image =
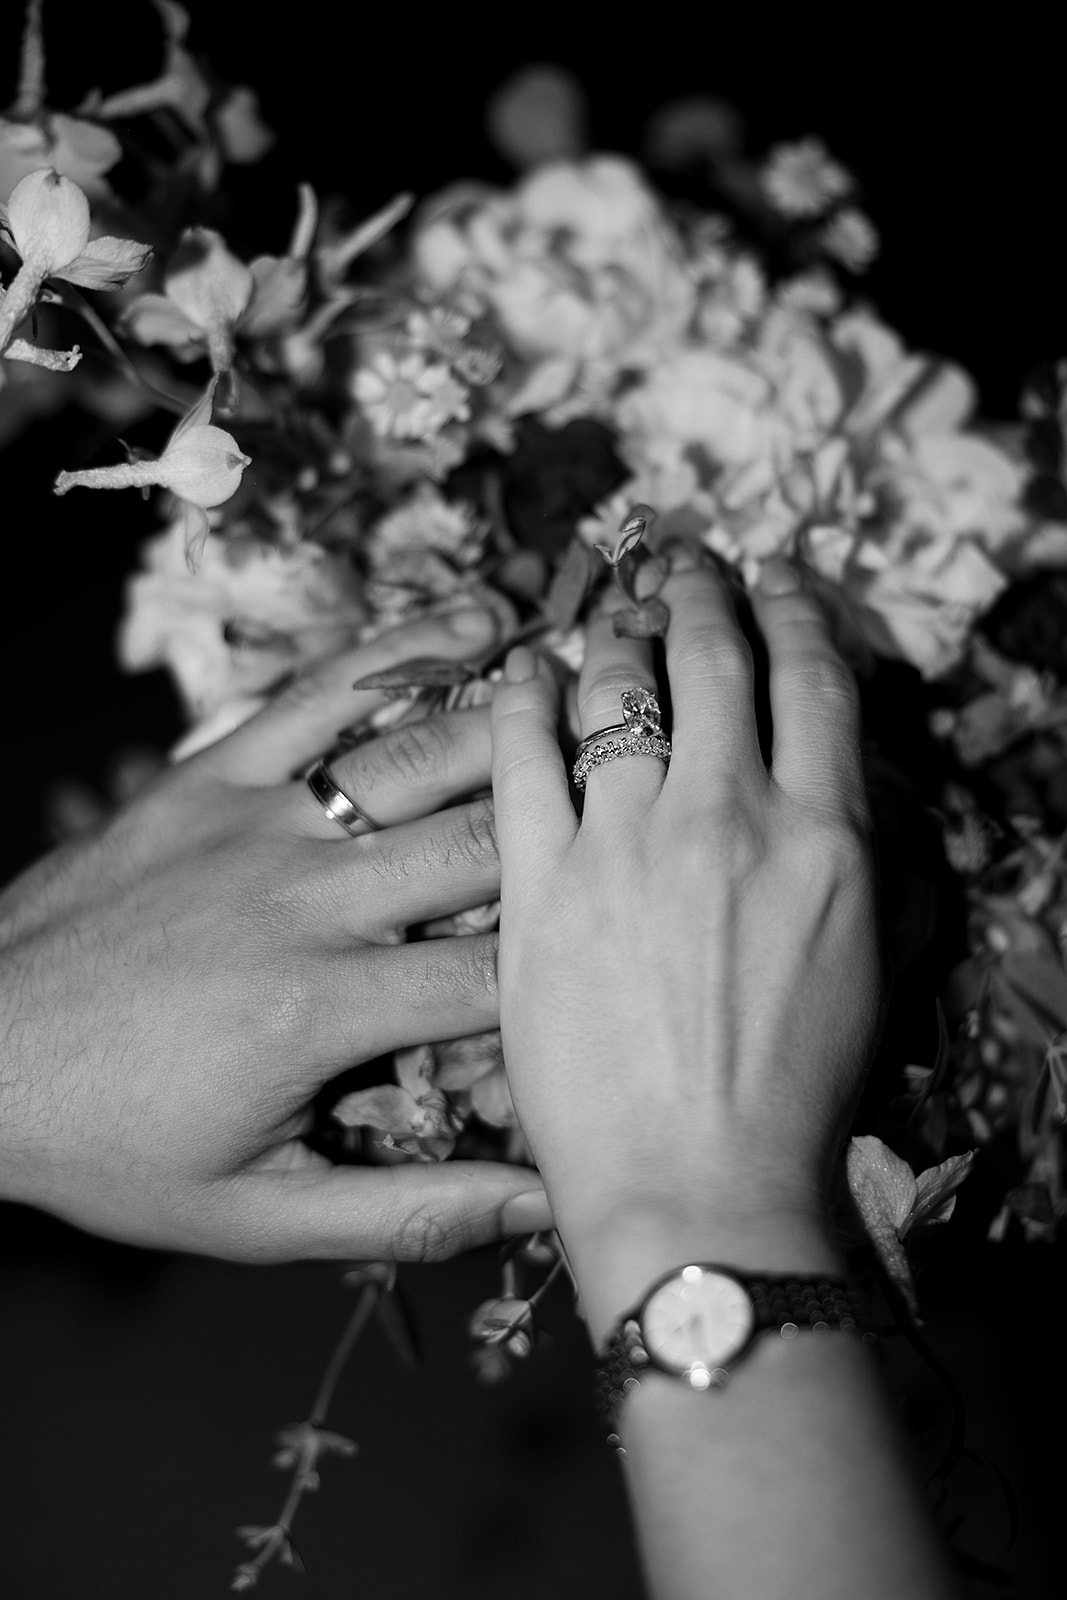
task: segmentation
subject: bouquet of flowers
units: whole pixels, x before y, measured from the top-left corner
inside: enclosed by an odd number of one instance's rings
[[[292,232],[285,253],[244,258],[226,239],[224,182],[231,166],[260,160],[272,144],[251,89],[219,82],[186,48],[188,17],[173,0],[154,0],[166,58],[158,78],[59,112],[46,103],[40,0],[29,0],[17,99],[0,122],[0,438],[70,403],[144,439],[110,462],[60,470],[55,493],[135,487],[150,495],[159,520],[130,585],[119,650],[126,668],[168,667],[189,716],[177,760],[239,725],[297,669],[403,620],[480,603],[498,615],[499,643],[472,667],[424,659],[389,675],[376,726],[486,699],[507,648],[522,638],[574,675],[583,655],[584,619],[607,583],[623,590],[618,629],[656,638],[668,622],[659,591],[677,553],[719,563],[743,595],[769,557],[790,555],[822,596],[866,697],[871,790],[886,849],[886,939],[898,973],[923,972],[931,993],[925,1059],[895,1059],[876,1072],[847,1161],[851,1201],[904,1308],[918,1309],[904,1237],[951,1214],[957,1185],[977,1164],[996,1193],[989,1232],[1050,1239],[1067,1213],[1063,1158],[1067,1092],[1067,656],[1062,641],[1067,606],[1066,365],[1033,376],[1014,425],[983,426],[972,379],[956,365],[909,349],[863,294],[863,274],[879,248],[856,181],[813,136],[747,155],[729,107],[704,99],[666,105],[647,131],[648,165],[583,148],[580,92],[563,71],[531,70],[503,87],[490,106],[490,130],[520,171],[509,188],[464,181],[418,202],[403,194],[365,221],[305,183],[292,196]],[[388,1077],[342,1095],[321,1132],[339,1159],[441,1161],[455,1152],[526,1161],[495,1033],[399,1053]],[[537,1296],[563,1263],[551,1237],[506,1254],[500,1297],[478,1308],[470,1325],[483,1375],[493,1378],[532,1346]],[[348,1447],[321,1427],[323,1408],[281,1441],[298,1498],[324,1450]],[[270,1528],[245,1530],[254,1552],[235,1585],[248,1588],[267,1558],[286,1555],[293,1502]],[[358,1273],[369,1303],[388,1306],[396,1274],[387,1266]],[[456,932],[493,928],[496,905],[454,919]]]

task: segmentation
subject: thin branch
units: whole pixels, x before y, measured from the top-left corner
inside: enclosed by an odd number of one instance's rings
[[[321,1425],[333,1396],[334,1390],[350,1353],[375,1309],[380,1290],[378,1284],[370,1283],[365,1287],[349,1320],[331,1356],[316,1394],[308,1419],[314,1427]]]
[[[310,1486],[306,1461],[299,1455],[283,1504],[267,1538],[262,1542],[255,1556],[238,1568],[232,1589],[247,1590],[256,1584],[259,1573],[274,1557],[294,1554],[291,1531],[297,1510],[304,1495]],[[363,1290],[330,1357],[316,1393],[305,1425],[316,1428],[322,1425],[339,1379],[349,1356],[377,1305],[380,1290],[377,1284],[369,1282]]]

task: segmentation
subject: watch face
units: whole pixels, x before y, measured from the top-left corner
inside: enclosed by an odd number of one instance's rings
[[[646,1349],[653,1360],[679,1373],[706,1374],[722,1367],[747,1344],[755,1322],[752,1302],[746,1290],[731,1276],[694,1265],[685,1267],[651,1294],[641,1318],[641,1331]]]

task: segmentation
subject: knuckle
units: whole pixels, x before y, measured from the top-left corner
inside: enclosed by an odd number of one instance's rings
[[[816,705],[836,707],[851,714],[858,706],[858,692],[855,679],[850,669],[841,658],[829,655],[810,655],[796,665],[792,673],[795,691]]]
[[[855,876],[867,870],[872,859],[873,849],[872,830],[865,820],[849,813],[838,817],[833,825],[825,831],[823,842],[823,851],[836,877],[843,878]]]
[[[720,683],[724,681],[748,681],[752,672],[752,657],[750,648],[742,635],[718,637],[711,643],[705,638],[696,638],[690,641],[683,640],[678,647],[677,668],[680,672],[707,683]]]
[[[582,699],[588,704],[592,702],[614,704],[621,714],[621,695],[623,690],[632,689],[642,676],[633,666],[620,663],[613,663],[601,667],[590,680]]]
[[[253,869],[246,880],[233,891],[233,909],[240,924],[268,943],[289,943],[294,930],[305,922],[312,903],[308,884],[296,877],[277,873],[271,876]]]
[[[426,1263],[444,1260],[466,1249],[471,1241],[471,1230],[463,1219],[445,1216],[425,1205],[421,1205],[399,1217],[394,1238],[395,1257],[400,1261]]]
[[[285,715],[295,712],[302,712],[320,706],[329,695],[330,681],[326,671],[321,664],[311,664],[294,676],[274,702],[275,713]]]
[[[455,951],[456,963],[451,974],[457,995],[468,1001],[490,1000],[495,1006],[498,990],[497,967],[497,939],[495,933],[480,936],[474,935],[456,939],[455,943],[459,948]]]
[[[544,757],[540,749],[532,749],[529,745],[523,744],[511,749],[505,749],[504,753],[497,753],[494,783],[500,785],[513,786],[517,792],[520,779],[528,770],[532,776],[544,769]]]
[[[292,1046],[293,1041],[307,1038],[317,1026],[321,998],[316,995],[306,973],[293,962],[278,963],[271,971],[270,981],[259,984],[255,1010],[258,1030],[265,1040]]]
[[[498,847],[495,809],[492,800],[485,799],[461,808],[457,814],[454,826],[444,848],[447,858],[455,856],[470,865],[480,867],[488,860],[498,860]]]
[[[429,718],[405,724],[364,749],[361,766],[370,766],[376,775],[397,780],[407,788],[434,779],[441,779],[447,774],[452,754],[452,741],[441,719]]]
[[[731,786],[719,795],[714,810],[714,826],[709,830],[705,825],[698,839],[693,839],[693,848],[700,847],[706,860],[710,848],[718,862],[727,866],[732,877],[743,880],[756,868],[765,854],[766,844],[763,830],[742,794]]]
[[[872,831],[867,821],[851,812],[838,808],[821,815],[807,830],[807,847],[803,853],[806,858],[805,870],[813,876],[833,885],[840,885],[861,880],[869,874],[873,860]]]

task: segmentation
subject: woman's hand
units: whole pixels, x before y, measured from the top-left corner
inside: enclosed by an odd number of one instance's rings
[[[882,992],[856,690],[815,602],[782,565],[752,599],[769,658],[769,708],[774,736],[766,761],[759,747],[754,660],[724,583],[708,569],[672,577],[664,593],[671,615],[664,648],[673,716],[671,766],[644,755],[610,761],[590,772],[579,825],[556,732],[557,694],[548,666],[525,649],[513,652],[493,702],[494,785],[502,867],[500,1005],[506,1066],[519,1118],[532,1148],[595,1322],[618,1313],[658,1274],[688,1259],[741,1259],[753,1268],[819,1269],[835,1261],[825,1233],[825,1178],[864,1076],[880,1016]],[[614,637],[609,617],[594,625],[577,692],[582,736],[621,721],[621,690],[656,686],[649,643]]]
[[[475,709],[396,728],[333,762],[336,778],[383,829],[352,838],[318,805],[300,774],[350,726],[372,714],[383,696],[351,689],[356,679],[415,657],[476,655],[492,641],[492,619],[475,612],[406,627],[319,666],[232,735],[165,773],[97,834],[47,855],[0,897],[0,1196],[51,1210],[85,1228],[131,1242],[257,1261],[303,1256],[413,1259],[443,1256],[497,1236],[551,1225],[535,1175],[517,1168],[480,1162],[361,1168],[332,1165],[305,1145],[312,1096],[338,1071],[402,1046],[470,1034],[496,1027],[495,935],[404,942],[405,928],[496,898],[499,872],[491,801],[462,801],[489,781],[488,713]]]

